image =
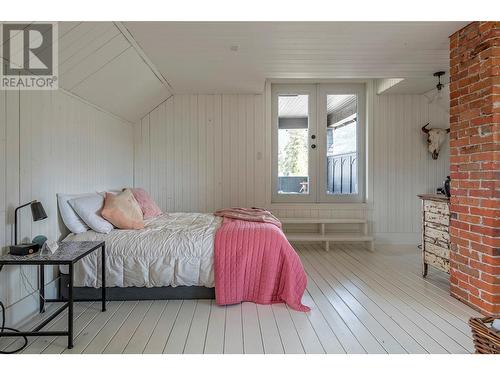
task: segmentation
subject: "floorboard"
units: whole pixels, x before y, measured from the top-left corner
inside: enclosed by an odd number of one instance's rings
[[[298,334],[296,330],[287,307],[283,304],[273,304],[272,308],[278,329],[284,349],[285,354],[301,354],[305,353],[304,349]]]
[[[167,301],[154,301],[150,308],[132,336],[130,340],[123,351],[123,353],[130,354],[139,353],[143,352],[158,322],[160,317],[167,305]]]
[[[224,343],[226,315],[226,307],[221,306],[217,306],[213,300],[211,304],[211,309],[209,321],[205,343],[204,353],[211,354],[224,354]]]
[[[50,303],[46,305],[46,310],[44,314],[38,314],[33,317],[19,327],[17,328],[22,331],[30,331],[40,323],[48,316],[55,312],[61,305],[57,303]],[[23,343],[23,339],[17,338],[0,338],[0,350],[5,351],[11,351],[21,347]]]
[[[187,339],[187,336],[193,320],[194,314],[196,308],[197,302],[196,300],[184,300],[178,314],[174,325],[164,350],[163,353],[174,354],[182,354],[184,350]]]
[[[197,304],[195,312],[184,350],[184,353],[189,354],[204,354],[204,349],[211,309],[211,300],[199,300]]]
[[[338,278],[351,293],[356,298],[365,306],[375,305],[374,310],[380,309],[404,331],[408,334],[408,336],[418,344],[418,346],[411,341],[407,343],[404,338],[400,339],[409,353],[419,353],[423,350],[429,353],[447,353],[447,351],[422,330],[419,326],[406,316],[391,303],[392,298],[386,298],[376,286],[370,283],[366,283],[358,277],[359,273],[353,273],[347,266],[341,267],[341,260],[329,256],[323,255],[323,258],[328,266],[335,270]],[[387,323],[387,319],[383,318],[387,328],[391,327],[392,323]]]
[[[406,288],[402,288],[400,282],[394,278],[395,273],[388,269],[376,269],[373,264],[368,266],[355,260],[351,255],[341,251],[336,254],[349,264],[354,267],[372,283],[379,284],[384,290],[381,291],[385,296],[387,291],[390,297],[402,310],[405,315],[416,319],[420,327],[429,328],[429,332],[439,343],[448,347],[448,351],[462,353],[469,351],[467,347],[472,345],[472,341],[463,338],[463,334],[444,320],[425,304],[421,302],[421,296],[414,293],[409,292]],[[456,342],[452,336],[458,337],[464,344],[463,346]]]
[[[480,316],[475,311],[449,295],[448,275],[433,269],[424,280],[420,274],[419,249],[379,249],[372,253],[361,245],[337,244],[327,253],[320,244],[311,243],[294,245],[308,275],[308,286],[302,301],[312,309],[307,313],[295,311],[283,304],[257,305],[249,302],[228,306],[219,306],[212,300],[124,301],[109,302],[106,312],[100,312],[100,303],[75,303],[75,330],[74,349],[68,350],[66,337],[45,337],[31,338],[23,353],[214,353],[291,353],[473,353],[473,343],[467,321],[472,316]],[[46,314],[37,316],[23,325],[22,329],[30,329],[57,308],[59,304],[49,304]],[[65,330],[67,326],[66,311],[44,328]],[[20,340],[1,338],[0,349],[11,349],[20,344]]]
[[[149,339],[143,352],[149,354],[162,354],[168,339],[176,321],[182,302],[179,300],[168,301]]]
[[[321,252],[317,251],[306,257],[312,260],[313,266],[322,271],[325,278],[331,286],[348,305],[352,311],[362,319],[374,335],[389,353],[425,353],[422,347],[387,314],[375,303],[363,294],[352,288],[352,284],[348,284],[334,264],[330,264],[327,259],[323,258]]]
[[[94,304],[88,307],[74,322],[74,337],[73,341],[76,341],[82,332],[86,327],[101,311],[101,306],[95,302]],[[42,354],[61,354],[67,346],[67,337],[58,337],[47,347],[42,351]]]
[[[106,346],[103,353],[122,353],[125,348],[128,344],[131,337],[135,334],[138,327],[144,320],[152,305],[152,301],[145,301],[142,303],[137,303],[131,313],[127,317],[123,323],[116,332],[113,337]]]
[[[245,354],[263,354],[264,350],[262,337],[262,333],[258,315],[257,306],[256,304],[247,302],[242,303],[242,320],[243,330],[244,350]]]
[[[116,333],[122,325],[134,308],[138,303],[137,301],[125,301],[119,308],[112,320],[110,320],[106,326],[102,328],[99,332],[89,344],[83,351],[83,353],[90,354],[99,354],[103,352]]]
[[[244,354],[243,337],[242,314],[241,303],[240,304],[227,306],[226,311],[226,319],[224,341],[224,353],[231,354]]]
[[[467,322],[469,315],[462,315],[462,319],[457,318],[454,314],[458,311],[452,307],[452,305],[447,303],[454,298],[449,295],[443,295],[438,298],[432,291],[429,292],[425,287],[424,283],[420,289],[415,287],[415,283],[422,281],[418,279],[412,283],[407,280],[397,272],[391,273],[391,277],[387,277],[387,273],[386,269],[383,265],[379,264],[374,268],[370,262],[369,266],[373,270],[380,276],[385,276],[387,280],[420,304],[425,305],[422,311],[426,316],[435,315],[437,320],[443,324],[442,329],[450,333],[453,338],[459,342],[463,342],[467,346],[470,341],[471,334]],[[347,256],[355,257],[358,262],[362,263],[366,266],[368,265],[365,260],[352,252],[344,251],[342,255]],[[446,310],[443,305],[447,306]],[[427,282],[423,280],[423,283]]]
[[[65,354],[75,354],[82,353],[84,349],[88,346],[99,333],[107,324],[111,319],[113,319],[116,313],[123,303],[124,302],[109,302],[107,305],[107,310],[98,314],[94,318],[77,337],[74,342],[74,346],[71,350],[65,347],[62,353]]]
[[[261,328],[264,351],[265,353],[269,353],[284,354],[284,349],[283,344],[280,335],[274,313],[270,305],[257,305],[258,316]]]

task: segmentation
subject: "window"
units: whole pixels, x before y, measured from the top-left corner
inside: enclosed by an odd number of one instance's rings
[[[364,139],[364,84],[314,84],[312,85],[272,85],[273,158],[273,202],[358,202],[363,200],[363,189],[364,165],[363,161]]]

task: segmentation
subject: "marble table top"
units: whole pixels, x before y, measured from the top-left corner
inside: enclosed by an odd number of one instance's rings
[[[69,264],[74,263],[87,255],[93,251],[100,248],[104,245],[104,241],[64,241],[58,243],[59,247],[53,254],[47,249],[43,251],[39,251],[33,254],[22,256],[18,256],[7,254],[0,256],[0,264]]]

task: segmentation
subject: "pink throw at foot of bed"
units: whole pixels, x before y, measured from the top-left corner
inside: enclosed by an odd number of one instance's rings
[[[307,277],[299,257],[286,238],[283,232],[278,226],[269,223],[239,220],[225,217],[223,223],[215,235],[215,257],[214,262],[216,302],[220,305],[226,305],[244,302],[254,302],[260,304],[285,303],[290,307],[299,311],[308,312],[310,308],[302,304],[301,300],[307,284]]]

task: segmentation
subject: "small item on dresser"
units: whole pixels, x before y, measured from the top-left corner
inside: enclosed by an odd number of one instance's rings
[[[436,189],[436,193],[442,195],[446,196],[448,198],[452,197],[451,196],[451,190],[450,183],[451,185],[451,180],[450,176],[447,176],[443,183],[443,186]]]
[[[32,243],[38,244],[40,249],[41,248],[42,248],[46,241],[47,241],[47,237],[43,235],[38,235],[33,238]]]
[[[14,245],[10,246],[10,251],[8,252],[12,255],[19,256],[24,256],[32,254],[39,251],[39,245],[35,243],[23,243],[25,244]]]
[[[446,180],[444,182],[443,191],[444,189],[444,193],[449,199],[451,196],[451,180],[450,176],[447,176]]]

